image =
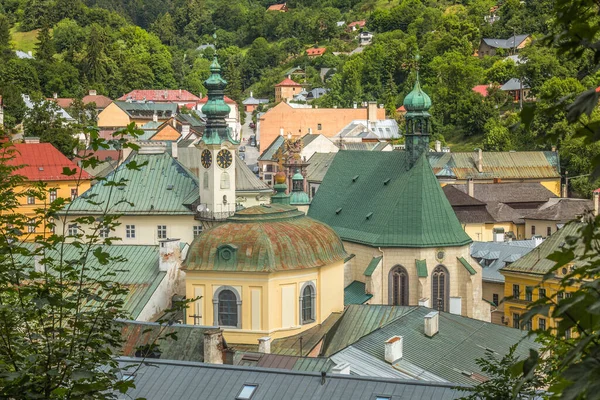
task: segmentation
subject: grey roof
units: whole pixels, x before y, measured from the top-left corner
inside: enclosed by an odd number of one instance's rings
[[[284,136],[279,135],[263,152],[258,158],[258,161],[273,161],[273,158],[279,149],[283,144],[285,140]]]
[[[242,103],[244,105],[255,105],[264,104],[269,102],[269,99],[259,98],[258,99],[251,96],[251,97],[246,98]]]
[[[384,141],[372,142],[353,142],[345,141],[341,143],[341,150],[357,150],[378,151],[382,151],[387,147],[392,145],[388,142]]]
[[[337,365],[347,363],[351,365],[351,374],[362,376],[372,376],[395,379],[401,379],[408,380],[413,378],[409,375],[391,368],[389,364],[384,361],[363,352],[352,346],[349,346],[329,358]]]
[[[321,97],[326,94],[329,90],[324,88],[315,88],[308,92],[307,96],[306,96],[308,100],[317,99]]]
[[[273,191],[265,182],[260,180],[240,158],[236,153],[235,174],[235,185],[236,193],[245,192],[257,192],[272,193]]]
[[[482,40],[489,46],[495,48],[511,49],[517,47],[525,40],[530,36],[527,34],[513,36],[507,39],[483,38]]]
[[[515,78],[511,78],[510,80],[503,84],[500,88],[500,90],[507,91],[513,91],[523,89],[527,89],[531,88],[524,81],[521,88],[521,82],[519,79]]]
[[[319,400],[374,400],[376,395],[387,395],[395,399],[428,400],[434,399],[439,400],[455,399],[467,394],[455,388],[450,384],[361,377],[350,375],[326,374],[323,378],[320,373],[224,365],[217,365],[179,361],[152,360],[150,365],[143,364],[135,374],[134,380],[136,388],[129,390],[125,395],[118,395],[117,399],[127,399],[141,397],[152,400],[232,400],[238,397],[244,385],[252,384],[257,385],[251,400],[298,400],[302,399]],[[140,359],[119,358],[121,368],[139,363]]]
[[[498,271],[508,264],[517,260],[535,248],[535,240],[521,240],[523,241],[503,242],[472,242],[470,250],[471,256],[477,260],[481,259],[480,263],[482,267],[482,277],[483,281],[502,283],[505,281],[504,276]]]
[[[306,102],[307,100],[306,96],[302,94],[298,94],[293,97],[294,102],[295,101],[297,101]]]
[[[309,164],[306,169],[307,175],[307,181],[312,182],[322,182],[325,175],[329,167],[333,161],[337,153],[314,153],[308,161]]]
[[[139,118],[144,117],[152,119],[155,113],[160,117],[169,117],[174,115],[177,111],[177,104],[171,103],[136,102],[122,101],[114,101],[114,103],[131,117]]]
[[[444,312],[439,313],[439,332],[431,338],[424,335],[424,316],[433,311],[427,307],[406,307],[408,311],[381,328],[376,330],[354,343],[353,347],[384,361],[384,342],[396,335],[403,337],[403,355],[402,359],[441,378],[458,384],[473,385],[480,383],[485,378],[485,374],[477,364],[477,359],[484,357],[487,349],[493,350],[499,358],[506,354],[512,345],[519,343],[516,352],[516,357],[527,357],[531,348],[539,348],[539,344],[535,343],[535,337],[528,337],[528,332]],[[399,369],[399,365],[395,365],[389,368]],[[354,305],[349,307],[370,307]]]
[[[320,357],[305,357],[277,354],[269,354],[254,352],[236,352],[234,359],[234,364],[243,366],[252,367],[273,368],[300,371],[319,372],[323,371],[330,372],[335,363],[328,358]]]
[[[216,49],[215,45],[213,44],[202,44],[196,48],[196,50],[201,51],[202,51],[208,48]]]
[[[55,115],[62,118],[67,121],[75,121],[66,111],[57,104],[58,109],[55,111]],[[30,96],[28,95],[23,94],[21,95],[26,107],[31,110],[34,106],[34,104],[31,100]],[[48,100],[40,100],[44,103],[48,103]]]
[[[496,222],[512,222],[516,224],[524,224],[523,214],[522,210],[515,209],[508,205],[504,203],[496,202],[490,202],[486,205],[486,209]]]
[[[203,127],[205,126],[205,122],[203,122],[198,114],[194,112],[193,114],[179,114],[174,118],[181,123],[188,124],[193,127]]]
[[[399,139],[401,136],[397,122],[393,119],[380,120],[373,122],[369,122],[365,119],[358,119],[352,121],[338,133],[334,137],[366,137],[365,132],[370,133],[376,136],[370,136],[370,137],[389,140],[390,139]]]
[[[17,58],[22,59],[35,59],[34,56],[29,54],[29,53],[18,50],[15,50],[15,54]]]
[[[500,202],[508,204],[515,203],[543,203],[552,198],[558,197],[554,193],[541,184],[536,182],[520,182],[518,183],[479,184],[473,186],[474,191],[473,196],[476,199],[486,203],[493,202]],[[467,192],[467,185],[450,185],[466,194]]]
[[[582,215],[586,212],[594,209],[592,200],[568,198],[552,198],[542,205],[536,210],[526,213],[524,217],[525,219],[548,220],[560,222],[564,223],[572,220]]]

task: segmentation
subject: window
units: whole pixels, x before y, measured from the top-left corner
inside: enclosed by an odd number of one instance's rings
[[[434,270],[432,274],[432,304],[433,308],[442,311],[446,311],[448,306],[449,300],[449,278],[448,271],[442,265],[438,265]]]
[[[316,308],[315,302],[316,296],[316,287],[313,282],[306,282],[301,289],[300,306],[301,324],[306,324],[314,322],[316,318],[315,314]]]
[[[202,226],[198,225],[197,226],[193,226],[193,236],[194,238],[198,236],[202,233]]]
[[[542,299],[546,297],[546,289],[544,288],[540,288],[539,291],[539,298]]]
[[[157,235],[158,239],[166,239],[167,237],[167,229],[166,225],[158,225],[157,228]]]
[[[518,284],[513,284],[513,296],[515,299],[519,299],[520,293],[520,288]]]
[[[235,294],[230,290],[224,290],[219,293],[218,298],[218,326],[238,326],[237,300]]]
[[[532,322],[533,321],[529,320],[525,323],[524,328],[524,329],[528,331],[532,330]]]
[[[322,130],[322,124],[319,123],[317,128],[318,130]]]
[[[529,286],[526,286],[525,299],[527,301],[532,301],[533,299],[532,300],[533,287]]]
[[[533,224],[531,227],[531,235],[535,235],[536,231],[536,228]]]
[[[136,236],[136,234],[135,225],[126,225],[126,238],[135,238]]]
[[[68,227],[68,235],[71,236],[76,236],[78,232],[78,228],[77,224],[69,224]]]
[[[391,400],[391,396],[384,396],[376,395],[375,400]]]
[[[520,327],[520,315],[515,313],[513,315],[513,328],[519,329]]]
[[[397,305],[408,306],[408,290],[409,292],[408,283],[408,274],[405,268],[401,266],[396,266],[390,271],[389,280],[389,305]]]
[[[35,203],[35,197],[33,196],[27,196],[27,204],[30,205],[34,205]]]
[[[493,295],[493,302],[495,306],[498,306],[499,304],[499,295],[495,293]]]
[[[546,330],[546,322],[545,318],[538,318],[538,326],[540,330]]]
[[[252,397],[258,386],[257,384],[244,384],[240,392],[236,398],[236,400],[248,400],[252,399]]]
[[[565,337],[566,339],[570,339],[571,337],[571,329],[567,329],[565,332]]]
[[[55,189],[51,189],[49,193],[49,201],[52,202],[56,200],[57,198],[57,190]]]
[[[550,236],[552,232],[552,231],[551,227],[547,227],[547,236]]]
[[[77,198],[78,194],[78,188],[72,188],[71,191],[71,200],[75,200],[73,199]]]
[[[30,219],[28,222],[27,227],[28,233],[35,233],[35,226],[36,222],[35,219]]]
[[[106,227],[103,227],[99,229],[99,234],[100,238],[108,238],[110,233],[110,228]]]
[[[564,295],[563,292],[559,292],[558,294],[557,292],[557,300],[560,301],[562,300]]]
[[[564,295],[565,298],[568,299],[572,297],[572,293],[570,292],[565,292]]]

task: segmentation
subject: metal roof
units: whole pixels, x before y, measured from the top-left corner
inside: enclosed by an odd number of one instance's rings
[[[526,83],[525,82],[521,83],[520,79],[515,78],[511,78],[510,80],[503,84],[500,88],[500,90],[507,91],[512,91],[524,89],[528,89],[531,87]]]
[[[284,136],[279,135],[265,150],[258,158],[258,161],[273,161],[273,158],[279,149],[283,144],[285,140]]]
[[[251,367],[273,368],[299,371],[320,372],[322,371],[329,372],[336,363],[327,358],[319,357],[304,357],[285,355],[248,352],[241,352],[234,357],[234,364]],[[239,359],[236,363],[235,359]]]
[[[379,264],[383,257],[384,256],[380,256],[376,257],[373,257],[371,261],[365,270],[364,273],[365,276],[371,276]]]
[[[244,385],[257,385],[251,400],[298,400],[302,399],[319,400],[374,400],[376,395],[389,396],[393,399],[430,400],[443,400],[456,399],[467,394],[449,384],[363,377],[348,375],[282,370],[252,367],[206,364],[181,361],[167,361],[158,359],[148,364],[142,364],[134,376],[135,389],[131,389],[125,394],[118,394],[118,399],[143,398],[150,400],[232,400],[238,397]],[[120,367],[139,364],[140,359],[119,358]]]
[[[337,153],[314,153],[308,161],[308,165],[306,169],[307,177],[307,182],[322,182],[325,175],[330,166],[334,159]]]
[[[358,281],[354,281],[344,289],[344,305],[355,304],[363,304],[374,296],[365,292],[365,283]]]
[[[236,192],[241,194],[245,192],[253,193],[255,192],[268,193],[272,193],[273,189],[268,186],[264,181],[260,180],[240,158],[236,152],[235,157],[236,157],[235,168],[235,188]]]
[[[519,46],[519,45],[530,36],[527,34],[523,34],[521,35],[517,35],[510,37],[507,39],[485,38],[481,39],[489,46],[495,48],[512,49]]]
[[[407,153],[398,151],[387,152],[343,151],[338,152],[311,204],[307,215],[331,226],[343,240],[374,246],[419,248],[441,246],[462,246],[470,243],[471,239],[464,231],[431,169],[424,155],[409,169]]]
[[[351,374],[361,376],[377,377],[395,379],[411,380],[413,378],[409,375],[396,370],[394,368],[390,368],[390,364],[359,350],[352,346],[349,346],[329,358],[337,365],[345,363],[350,364]]]
[[[192,202],[186,202],[186,199],[199,197],[199,191],[197,179],[192,173],[167,153],[157,154],[142,154],[134,153],[114,171],[107,176],[107,182],[119,182],[125,178],[126,186],[121,188],[107,186],[105,182],[96,184],[69,204],[69,213],[73,215],[87,215],[102,214],[108,204],[112,213],[117,214],[122,213],[130,215],[194,215],[195,213],[189,206]],[[137,170],[128,168],[127,164],[133,161],[142,167]]]
[[[124,111],[131,117],[138,117],[142,116],[151,117],[156,113],[160,116],[170,116],[176,113],[177,109],[177,104],[169,103],[138,102],[118,101],[113,101],[117,106]]]
[[[481,263],[483,281],[491,282],[504,283],[504,276],[498,271],[502,268],[509,262],[514,262],[535,248],[535,242],[532,240],[521,240],[523,241],[501,242],[473,242],[470,249],[471,257],[478,259],[484,259],[489,261]],[[496,256],[491,258],[488,256],[493,252]]]

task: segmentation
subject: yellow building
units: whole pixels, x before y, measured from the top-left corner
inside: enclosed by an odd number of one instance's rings
[[[519,328],[522,321],[522,316],[527,310],[528,305],[544,296],[553,298],[560,289],[560,281],[562,277],[569,273],[571,266],[566,266],[555,272],[552,278],[544,280],[544,276],[555,266],[555,262],[547,259],[549,255],[559,250],[569,236],[577,236],[582,223],[573,222],[568,224],[553,234],[541,244],[522,258],[499,270],[505,276],[504,295],[505,299],[504,310],[504,321],[512,327]],[[526,329],[546,329],[555,327],[557,322],[550,318],[543,316],[535,316],[532,321],[521,328]],[[566,288],[566,292],[574,291],[578,288],[574,286]]]
[[[151,121],[162,123],[168,120],[176,114],[177,110],[177,104],[169,103],[130,102],[126,101],[114,101],[98,114],[98,126],[102,128],[121,128],[126,126],[133,122],[139,127]]]
[[[26,183],[21,187],[15,189],[17,193],[22,193],[39,181],[47,184],[48,193],[45,200],[23,194],[20,198],[20,206],[14,212],[29,217],[30,224],[24,234],[24,240],[33,240],[36,234],[44,233],[44,226],[36,220],[36,209],[44,208],[51,202],[58,198],[73,199],[90,188],[91,178],[87,172],[80,170],[78,166],[61,153],[49,143],[30,142],[14,144],[15,152],[14,157],[8,161],[8,165],[23,166],[14,173],[26,177]],[[64,168],[77,171],[74,175],[67,176],[62,173]]]
[[[258,339],[264,337],[279,338],[294,335],[320,324],[333,312],[341,312],[344,307],[344,260],[347,256],[340,238],[331,228],[308,217],[294,207],[281,204],[257,206],[239,211],[225,222],[203,233],[192,244],[182,268],[186,274],[186,298],[199,298],[186,312],[186,324],[223,326],[226,340],[232,343],[256,344]]]

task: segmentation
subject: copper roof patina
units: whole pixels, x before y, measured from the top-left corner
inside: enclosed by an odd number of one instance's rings
[[[340,239],[333,229],[326,225],[306,216],[295,207],[279,204],[251,207],[238,212],[224,223],[208,230],[194,240],[183,266],[187,271],[271,272],[319,267],[343,260],[348,256]]]

